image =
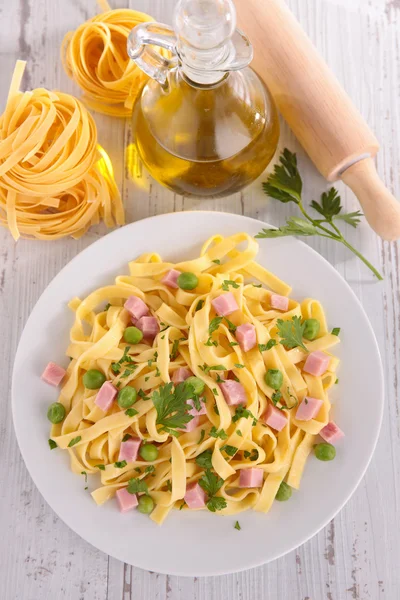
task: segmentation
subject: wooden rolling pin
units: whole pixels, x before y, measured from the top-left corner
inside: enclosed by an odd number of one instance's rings
[[[252,66],[266,82],[282,115],[321,174],[330,181],[341,179],[350,187],[358,198],[369,224],[384,240],[394,240],[400,238],[400,205],[379,178],[373,159],[379,150],[379,143],[363,118],[286,5],[283,0],[235,0],[239,25],[246,33],[254,46],[254,60]]]

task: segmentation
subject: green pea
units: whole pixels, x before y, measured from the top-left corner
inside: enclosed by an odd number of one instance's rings
[[[277,501],[285,501],[289,500],[292,494],[292,489],[287,483],[283,481],[280,485],[280,486],[275,497]]]
[[[83,379],[84,386],[89,389],[99,389],[103,384],[106,380],[105,375],[101,371],[94,369],[90,369],[84,374]]]
[[[203,393],[205,388],[205,384],[200,378],[193,376],[192,376],[185,380],[185,384],[192,386],[195,395],[199,395]]]
[[[118,394],[117,399],[118,404],[121,408],[126,409],[132,406],[136,402],[137,396],[137,392],[135,388],[127,386],[120,390]]]
[[[266,372],[265,377],[265,381],[268,386],[275,390],[277,390],[281,388],[283,381],[283,376],[281,371],[277,369],[270,369]]]
[[[185,272],[180,274],[177,280],[177,283],[180,288],[184,290],[192,290],[196,288],[199,282],[197,276],[193,273]]]
[[[59,423],[64,419],[65,415],[65,408],[61,403],[55,402],[50,405],[48,409],[47,416],[47,417],[51,423],[55,424]]]
[[[158,457],[159,452],[157,447],[153,444],[146,443],[142,445],[141,446],[139,452],[140,456],[146,461],[149,462],[155,461]]]
[[[319,332],[320,328],[320,323],[317,319],[311,318],[310,319],[306,319],[304,322],[304,328],[303,337],[308,340],[314,340],[317,336]]]
[[[131,326],[125,329],[123,337],[124,337],[124,341],[131,344],[138,344],[143,338],[143,334],[141,330],[134,326]]]
[[[153,511],[154,507],[154,502],[152,498],[148,495],[143,495],[139,497],[138,501],[138,505],[137,507],[138,511],[144,514],[149,514]]]
[[[331,444],[327,443],[318,443],[314,448],[316,458],[322,461],[330,461],[334,459],[336,455],[336,451],[335,447]]]

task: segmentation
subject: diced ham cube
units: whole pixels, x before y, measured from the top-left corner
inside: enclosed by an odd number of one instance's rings
[[[234,296],[232,292],[228,292],[219,296],[212,300],[212,304],[218,316],[227,316],[239,309],[239,307]]]
[[[323,404],[322,400],[306,396],[299,406],[296,413],[296,420],[308,421],[316,417],[320,409]]]
[[[241,383],[237,382],[233,380],[227,380],[223,382],[225,383],[220,383],[220,387],[226,401],[228,405],[233,405],[246,404],[247,400],[245,390]]]
[[[164,276],[161,280],[162,283],[171,288],[176,289],[179,287],[177,283],[177,280],[181,273],[181,272],[175,269],[170,269]]]
[[[199,416],[194,416],[193,419],[192,419],[181,428],[179,428],[179,431],[183,431],[183,432],[187,433],[191,432],[197,428],[199,424]]]
[[[126,512],[134,508],[138,505],[138,500],[136,494],[130,494],[127,490],[127,488],[119,488],[116,493],[117,500],[119,504],[120,510],[122,512]]]
[[[320,435],[325,441],[329,443],[334,444],[340,440],[345,435],[343,431],[332,421],[331,421],[320,431]]]
[[[206,498],[206,493],[197,482],[193,482],[188,484],[186,488],[186,492],[184,498],[186,503],[190,509],[194,509],[201,508],[205,506]]]
[[[135,326],[142,331],[144,339],[154,339],[159,332],[159,325],[158,321],[155,317],[143,316],[137,321]]]
[[[263,484],[263,478],[264,472],[262,468],[252,468],[242,469],[241,468],[239,478],[239,487],[253,488],[254,487],[261,487]]]
[[[132,295],[125,301],[124,308],[129,312],[131,316],[134,320],[138,320],[142,317],[148,314],[148,308],[146,304],[139,297]]]
[[[99,407],[102,411],[107,412],[111,406],[118,392],[117,388],[110,382],[106,381],[101,387],[97,395],[94,403]]]
[[[270,301],[271,308],[284,311],[287,311],[289,306],[289,300],[287,297],[276,294],[271,294]]]
[[[277,408],[271,404],[269,404],[262,418],[265,423],[275,430],[280,431],[284,428],[287,423],[287,417],[285,413]]]
[[[118,461],[126,461],[129,463],[136,461],[139,449],[141,442],[141,438],[129,438],[128,440],[121,442],[120,450],[119,454]]]
[[[189,414],[195,417],[203,415],[207,414],[206,413],[206,409],[205,402],[204,398],[199,398],[200,403],[201,405],[201,409],[199,410],[195,407],[194,402],[191,398],[186,402],[193,407],[189,410]]]
[[[185,367],[181,367],[177,369],[176,369],[172,375],[171,379],[174,384],[175,385],[179,385],[178,384],[183,382],[187,379],[193,375],[193,374],[190,370]]]
[[[303,371],[310,374],[314,376],[322,376],[326,371],[331,361],[331,357],[325,353],[321,351],[315,351],[308,354],[307,358],[303,367]]]
[[[236,338],[243,352],[247,352],[256,346],[257,340],[256,335],[256,331],[254,325],[250,323],[245,323],[236,328]]]
[[[49,362],[41,376],[41,379],[47,383],[54,386],[58,386],[60,384],[66,373],[65,369],[53,362]]]

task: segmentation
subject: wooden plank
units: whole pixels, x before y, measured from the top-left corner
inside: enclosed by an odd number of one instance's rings
[[[0,517],[3,539],[0,548],[0,573],[5,585],[4,597],[34,600],[40,597],[93,600],[187,600],[212,600],[224,597],[234,600],[261,598],[340,599],[396,598],[400,584],[397,566],[400,560],[398,495],[400,470],[399,369],[400,341],[399,244],[381,243],[364,224],[356,230],[346,229],[350,241],[384,272],[385,282],[375,285],[368,271],[344,249],[324,239],[311,239],[307,242],[337,267],[358,295],[374,327],[384,360],[387,404],[382,433],[372,464],[356,494],[336,519],[323,531],[299,549],[269,565],[235,575],[212,578],[178,578],[149,573],[120,563],[89,546],[66,527],[54,514],[39,495],[24,466],[13,435],[9,403],[2,410],[0,445],[0,487],[5,510]],[[383,143],[377,167],[399,197],[400,148],[397,137],[400,123],[400,7],[398,1],[363,0],[289,0],[289,4]],[[64,74],[57,56],[64,32],[96,12],[96,0],[21,0],[1,8],[1,75],[0,100],[3,104],[16,57],[30,59],[25,80],[26,87],[43,85],[77,93],[77,88]],[[0,231],[0,316],[3,328],[0,358],[4,375],[0,381],[0,397],[8,398],[13,358],[22,328],[38,296],[63,265],[106,230],[101,225],[79,241],[63,240],[52,244],[22,241],[15,246],[5,229]],[[265,198],[257,181],[241,194],[215,201],[181,198],[155,184],[145,172],[140,180],[130,179],[123,165],[123,155],[132,138],[130,123],[96,115],[100,141],[110,154],[125,201],[128,221],[176,210],[223,210],[255,217],[279,225],[294,208]],[[174,0],[130,0],[130,7],[152,13],[159,20],[170,22]],[[327,186],[300,150],[299,161],[305,176],[305,197],[314,198]],[[356,209],[355,197],[339,185],[345,208]],[[280,147],[299,148],[284,126]],[[127,5],[120,0],[112,6]]]

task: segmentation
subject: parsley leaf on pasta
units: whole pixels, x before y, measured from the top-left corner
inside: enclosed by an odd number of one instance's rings
[[[145,481],[138,478],[131,478],[128,483],[127,490],[130,494],[143,493],[148,493],[148,489],[147,485]]]
[[[152,400],[157,412],[156,424],[161,426],[161,431],[165,431],[174,436],[178,435],[178,429],[182,429],[189,422],[194,418],[188,412],[191,407],[187,404],[187,400],[192,399],[194,391],[193,386],[188,385],[183,382],[179,384],[174,388],[172,382],[161,386],[153,392]]]
[[[212,512],[226,508],[227,504],[226,500],[221,497],[217,497],[216,495],[224,483],[223,479],[214,473],[209,469],[207,469],[203,476],[199,481],[199,483],[202,488],[206,493],[208,495],[207,508]]]
[[[278,333],[281,339],[280,342],[281,344],[290,349],[297,347],[300,347],[307,352],[309,352],[303,342],[303,335],[305,327],[305,323],[301,323],[301,318],[297,316],[293,316],[291,320],[287,321],[281,320],[283,319],[278,319],[277,324]]]

